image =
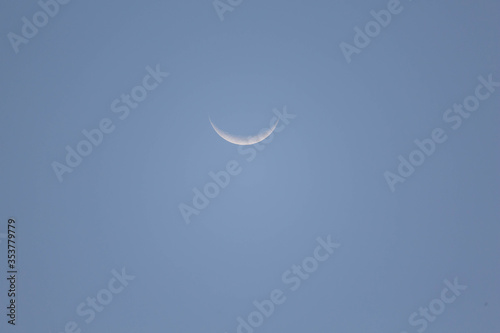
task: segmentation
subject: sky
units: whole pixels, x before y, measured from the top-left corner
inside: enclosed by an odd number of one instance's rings
[[[106,1],[3,1],[0,7],[0,143],[0,271],[1,332],[103,333],[108,332],[244,333],[289,332],[394,332],[470,332],[497,333],[500,328],[500,259],[500,204],[500,138],[499,1],[487,0],[316,1],[276,0]],[[224,132],[239,136],[254,135],[278,121],[277,129],[263,143],[239,147],[216,135],[209,118]],[[7,221],[15,220],[15,297],[9,296]],[[15,300],[15,325],[9,322],[10,300]]]

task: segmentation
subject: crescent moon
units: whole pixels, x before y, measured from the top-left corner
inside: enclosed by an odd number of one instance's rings
[[[220,137],[229,142],[233,144],[240,145],[252,145],[260,142],[264,140],[271,135],[278,125],[279,119],[277,119],[276,123],[270,128],[265,128],[260,131],[257,135],[251,136],[238,136],[230,134],[220,129],[212,122],[210,118],[208,118],[213,128]]]

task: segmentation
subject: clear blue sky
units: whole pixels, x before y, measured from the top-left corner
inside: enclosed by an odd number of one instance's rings
[[[480,94],[489,93],[476,111],[468,113],[456,130],[442,117],[448,109],[474,95],[481,76],[499,81],[500,1],[403,0],[388,24],[347,62],[339,44],[343,42],[355,46],[355,27],[362,29],[373,18],[369,11],[387,9],[389,1],[348,1],[246,0],[224,12],[222,21],[211,1],[72,1],[61,6],[38,32],[19,45],[17,54],[8,36],[12,32],[22,37],[23,16],[31,22],[41,8],[37,2],[3,1],[0,7],[0,105],[0,235],[6,232],[7,218],[17,218],[17,326],[7,325],[6,241],[0,237],[0,332],[64,332],[66,323],[74,321],[82,332],[116,332],[237,333],[238,317],[246,318],[257,308],[251,303],[269,299],[272,291],[279,288],[287,299],[254,332],[259,333],[412,332],[496,333],[500,332],[500,261],[500,227],[499,88],[480,88]],[[223,130],[236,135],[250,135],[269,125],[275,110],[285,110],[296,118],[287,120],[269,143],[242,154],[236,146],[221,139],[210,126],[209,117]],[[417,147],[413,140],[426,140],[437,127],[448,137],[403,183],[397,183],[392,192],[383,173],[397,174],[400,154],[406,160]],[[194,188],[202,189],[211,179],[209,172],[219,172],[233,159],[241,169],[209,204],[185,222],[178,205],[193,205]],[[318,237],[328,238],[341,245],[294,291],[286,281],[287,271],[315,253]],[[67,145],[72,149],[100,124],[110,132],[60,182],[53,168],[54,162],[66,165]],[[441,297],[446,280],[455,280],[468,287],[434,319],[411,325],[408,317]],[[79,315],[76,307],[92,312],[86,298],[113,294],[113,300],[87,324],[90,315]],[[110,284],[123,269],[133,277],[119,293],[109,294]],[[121,101],[122,94],[141,93],[143,83],[151,89],[140,103]]]

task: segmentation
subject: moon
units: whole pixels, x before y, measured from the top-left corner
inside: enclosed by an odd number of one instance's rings
[[[230,134],[220,129],[214,124],[210,118],[208,118],[213,128],[220,137],[229,142],[233,144],[240,145],[252,145],[260,142],[264,140],[271,135],[278,125],[279,119],[277,119],[275,124],[270,128],[265,128],[260,131],[257,135],[251,136],[238,136]]]

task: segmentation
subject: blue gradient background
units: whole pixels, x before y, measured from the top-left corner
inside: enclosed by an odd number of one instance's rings
[[[7,280],[0,279],[1,332],[63,332],[67,321],[76,321],[83,332],[236,332],[238,315],[245,317],[254,309],[252,301],[266,299],[274,288],[283,289],[288,299],[254,332],[417,332],[408,323],[408,316],[440,295],[444,280],[456,278],[469,287],[425,332],[500,332],[499,216],[500,182],[498,90],[456,132],[441,120],[444,111],[474,92],[479,74],[499,79],[500,2],[496,1],[402,1],[404,10],[347,65],[338,44],[353,41],[355,25],[362,27],[371,19],[370,10],[385,9],[388,1],[245,1],[220,21],[210,1],[74,1],[62,7],[57,15],[16,55],[6,36],[8,32],[20,33],[22,16],[31,17],[39,8],[36,2],[3,1],[0,7],[1,46],[0,185],[1,232],[5,233],[8,216],[17,219],[18,255],[18,317],[15,329],[6,323]],[[298,116],[250,163],[232,145],[220,139],[210,126],[209,115],[222,128],[236,134],[255,133],[270,122],[273,108],[283,109]],[[449,138],[392,194],[382,175],[387,170],[395,172],[398,154],[406,156],[415,148],[412,140],[427,138],[435,127],[443,127]],[[222,170],[234,158],[244,170],[187,226],[177,205],[192,201],[192,189],[210,181],[208,172]],[[66,144],[74,147],[83,138],[81,130],[96,128],[102,118],[111,118],[116,129],[60,184],[50,164],[64,161]],[[317,237],[330,235],[342,246],[294,293],[280,280],[283,272],[312,254]],[[122,121],[109,109],[112,101],[142,82],[146,67],[158,64],[171,75]],[[123,268],[136,279],[87,325],[75,312],[77,305],[106,286],[113,270]],[[6,242],[1,243],[0,270],[6,271]]]

